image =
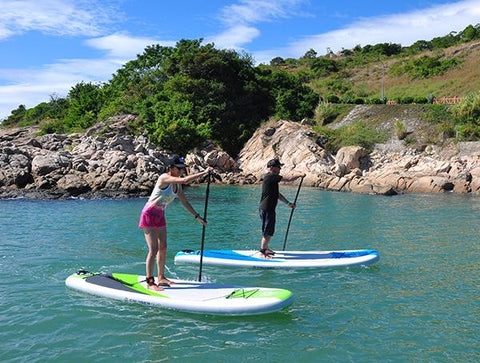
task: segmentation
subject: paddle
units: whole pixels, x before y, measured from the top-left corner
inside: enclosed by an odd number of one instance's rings
[[[291,211],[287,227],[285,238],[283,246],[283,251],[285,251],[286,244],[289,230],[291,222],[295,208],[292,208]],[[297,200],[300,190],[304,177],[302,177],[299,184],[293,204],[297,205],[296,204]]]
[[[206,227],[207,226],[203,225],[202,232],[201,250],[199,272],[198,281],[201,282],[202,269],[203,259],[204,246]],[[209,172],[207,178],[207,184],[205,202],[203,219],[206,221],[207,219],[207,213],[208,205],[209,193],[211,177],[211,172]]]

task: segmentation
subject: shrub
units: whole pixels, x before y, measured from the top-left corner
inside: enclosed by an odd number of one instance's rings
[[[340,102],[340,98],[337,95],[333,94],[328,94],[325,98],[328,103],[338,103]]]
[[[354,103],[354,100],[355,98],[351,91],[350,91],[343,94],[340,99],[341,101],[341,103],[345,103],[350,104]]]
[[[453,106],[451,110],[457,121],[456,129],[461,139],[471,141],[480,139],[480,92],[476,93],[471,93],[461,100],[461,102]]]
[[[69,130],[66,130],[65,125],[62,120],[56,119],[45,119],[47,120],[43,120],[40,124],[40,129],[39,133],[40,135],[56,133],[65,133]]]
[[[413,103],[420,104],[424,104],[428,102],[428,99],[425,97],[414,97],[413,99]]]
[[[455,57],[447,59],[443,59],[440,55],[434,57],[426,56],[411,59],[403,63],[398,63],[391,67],[391,72],[395,75],[408,74],[412,78],[428,78],[445,74],[449,69],[457,67],[461,64],[461,60]]]
[[[325,135],[328,140],[325,148],[334,154],[342,147],[355,145],[363,147],[369,151],[371,151],[376,143],[381,143],[387,141],[389,136],[387,132],[378,129],[374,126],[365,121],[359,121],[349,125],[341,127],[335,130],[324,127],[316,128],[317,133]]]
[[[370,104],[382,104],[386,103],[379,97],[370,97],[365,100],[365,103]]]
[[[457,104],[452,107],[452,113],[457,117],[462,120],[466,120],[477,121],[480,123],[480,92],[476,93],[470,93],[465,97]]]
[[[317,76],[327,76],[331,74],[331,73],[335,73],[339,71],[338,63],[334,60],[329,58],[324,57],[320,57],[315,59],[311,62],[311,67],[312,71],[314,71]]]
[[[331,91],[338,94],[347,92],[351,89],[351,85],[348,81],[341,79],[331,79],[326,82],[325,85],[326,88]]]
[[[407,129],[405,124],[401,120],[397,120],[395,124],[395,129],[397,137],[400,140],[404,140],[407,135]]]
[[[410,104],[414,102],[414,98],[409,96],[404,96],[406,97],[400,97],[396,99],[398,104]]]
[[[317,125],[322,126],[332,122],[338,115],[337,109],[332,104],[327,101],[325,102],[320,102],[315,109],[315,118]]]

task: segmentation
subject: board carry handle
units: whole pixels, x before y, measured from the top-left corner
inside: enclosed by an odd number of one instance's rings
[[[292,208],[291,211],[288,223],[282,250],[285,251],[287,240],[288,235],[291,222],[295,208]],[[296,205],[299,194],[304,177],[301,177],[301,178],[296,194],[293,205]]]

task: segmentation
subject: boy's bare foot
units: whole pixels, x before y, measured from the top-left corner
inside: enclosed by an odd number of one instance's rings
[[[265,253],[268,255],[275,255],[275,251],[274,251],[269,248],[267,248],[266,250],[265,248]]]
[[[271,255],[273,255],[267,251],[269,250],[267,249],[260,249],[259,254],[260,252],[260,257],[266,259],[272,259]]]

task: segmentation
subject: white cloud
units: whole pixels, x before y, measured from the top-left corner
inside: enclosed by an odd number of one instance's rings
[[[111,35],[87,40],[85,43],[93,48],[107,51],[107,58],[118,58],[130,59],[135,58],[137,54],[143,53],[146,46],[154,44],[160,44],[163,46],[175,46],[176,42],[174,41],[162,41],[151,38],[133,37],[123,33],[117,33]]]
[[[27,1],[1,0],[0,41],[13,35],[31,30],[37,30],[57,35],[80,35],[94,37],[85,41],[86,46],[105,52],[102,58],[94,59],[66,59],[34,69],[0,69],[0,77],[5,85],[0,86],[0,119],[9,115],[11,110],[21,104],[32,107],[40,102],[49,101],[50,95],[55,94],[64,97],[72,86],[81,81],[88,82],[106,81],[127,61],[133,59],[148,45],[156,43],[166,46],[174,46],[177,41],[162,41],[152,38],[131,36],[126,33],[116,33],[106,36],[101,36],[106,30],[100,28],[108,23],[108,6],[100,10],[101,5],[107,4],[109,0],[98,2],[91,0],[62,0]],[[419,39],[429,40],[437,36],[443,36],[453,30],[461,30],[470,24],[478,24],[480,17],[480,0],[466,0],[446,5],[436,6],[413,12],[380,17],[365,18],[335,31],[313,35],[292,43],[287,47],[252,53],[257,63],[267,63],[276,56],[298,58],[312,48],[322,55],[328,46],[335,51],[345,48],[352,48],[356,45],[376,44],[382,42],[393,42],[408,45]],[[218,48],[241,49],[261,35],[257,23],[284,19],[295,15],[293,8],[307,0],[242,0],[234,5],[223,7],[221,14],[225,30],[219,34],[205,38],[207,42],[213,41]]]
[[[258,59],[263,58],[267,54],[273,54],[277,51],[276,56],[283,54],[287,57],[298,58],[311,48],[315,49],[320,54],[325,54],[327,47],[331,48],[334,52],[343,49],[350,49],[359,44],[363,46],[368,44],[372,45],[385,42],[399,43],[406,47],[419,39],[430,40],[435,37],[444,36],[455,30],[459,31],[471,24],[478,24],[480,17],[480,0],[467,0],[455,3],[436,6],[404,14],[396,14],[382,17],[370,18],[365,18],[342,29],[308,37],[293,43],[285,49],[274,50],[254,56]]]
[[[208,43],[213,42],[217,48],[236,49],[241,49],[243,44],[249,43],[255,38],[259,36],[260,34],[259,30],[253,27],[243,26],[245,25],[239,25],[228,29],[223,33],[210,38],[207,38],[204,40]]]
[[[251,43],[254,39],[260,36],[260,31],[253,25],[262,22],[267,22],[290,17],[295,16],[295,6],[306,1],[304,0],[278,0],[274,1],[268,0],[240,0],[237,4],[226,6],[221,10],[220,21],[226,25],[226,30],[220,34],[206,38],[206,42],[214,42],[218,48],[224,48],[241,50],[245,44]]]
[[[57,35],[84,36],[91,36],[100,35],[103,25],[108,23],[116,16],[107,4],[99,4],[93,1],[53,0],[2,0],[1,5],[0,30],[0,40],[5,39],[14,35],[34,30],[45,33]]]
[[[39,103],[49,101],[50,95],[55,94],[61,97],[65,97],[72,86],[80,82],[104,82],[110,80],[112,75],[128,61],[136,58],[137,54],[142,53],[146,46],[156,43],[166,46],[174,46],[175,42],[158,40],[151,38],[140,38],[129,36],[125,34],[113,34],[113,35],[86,40],[86,44],[94,48],[106,51],[106,57],[97,59],[66,59],[34,69],[0,69],[0,79],[11,84],[0,86],[0,120],[8,116],[13,109],[22,104],[28,108],[33,107]]]
[[[302,2],[302,0],[279,0],[275,1],[263,0],[242,0],[237,4],[227,6],[222,9],[222,19],[227,25],[235,27],[239,24],[249,24],[267,21],[271,21],[272,19],[285,18],[292,16],[292,8],[297,4]]]
[[[50,95],[55,94],[61,97],[65,97],[72,86],[80,82],[93,82],[104,81],[110,78],[112,74],[122,65],[116,61],[110,59],[102,60],[70,59],[36,69],[17,70],[5,69],[0,70],[0,78],[11,82],[11,84],[0,86],[0,120],[6,117],[10,114],[11,110],[22,104],[28,108],[33,107],[41,102],[46,102],[50,100]]]

